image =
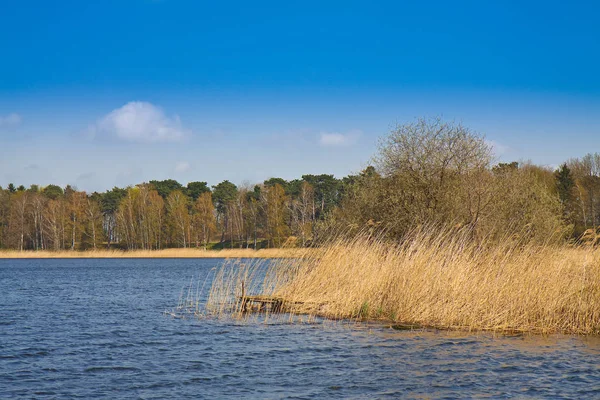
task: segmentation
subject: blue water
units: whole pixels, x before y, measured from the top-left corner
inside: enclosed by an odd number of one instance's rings
[[[594,337],[561,336],[505,337],[492,335],[433,331],[396,331],[385,326],[330,322],[265,325],[258,322],[238,323],[226,320],[173,319],[162,312],[176,307],[181,289],[193,276],[202,280],[221,260],[144,259],[70,260],[0,260],[0,398],[124,398],[128,399],[181,398],[451,398],[463,397],[522,398],[600,398],[600,338]]]

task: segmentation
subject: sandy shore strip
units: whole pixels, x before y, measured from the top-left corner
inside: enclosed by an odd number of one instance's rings
[[[77,251],[64,250],[58,251],[52,251],[42,250],[38,251],[28,250],[24,251],[6,250],[0,250],[0,259],[33,259],[56,258],[295,258],[300,257],[315,249],[262,249],[258,250],[248,249],[235,249],[213,250],[173,248],[174,249],[148,250],[99,250]]]

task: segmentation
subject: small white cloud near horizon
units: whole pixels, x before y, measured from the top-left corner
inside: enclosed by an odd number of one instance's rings
[[[511,150],[509,146],[504,145],[496,141],[492,140],[487,140],[486,138],[485,142],[491,149],[495,156],[501,156],[505,154]]]
[[[90,127],[88,132],[91,137],[114,136],[121,140],[140,143],[171,142],[175,142],[184,138],[189,132],[182,127],[179,116],[168,117],[161,108],[147,102],[134,101],[130,102],[119,108],[114,110],[102,118],[95,124]]]
[[[178,162],[175,167],[175,172],[185,172],[190,170],[191,168],[191,166],[189,162],[185,161],[180,161],[182,162]]]
[[[322,146],[331,147],[335,147],[348,146],[356,143],[357,139],[360,134],[357,130],[349,133],[345,134],[334,132],[322,132],[320,135],[319,144]]]
[[[22,122],[22,118],[19,114],[15,113],[11,113],[5,116],[0,116],[0,127],[3,126],[14,126],[18,125]]]

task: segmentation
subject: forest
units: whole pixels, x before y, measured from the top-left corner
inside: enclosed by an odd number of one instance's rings
[[[117,187],[102,193],[87,193],[70,186],[46,185],[17,186],[12,183],[0,188],[0,249],[25,250],[53,250],[198,248],[207,249],[238,248],[303,247],[318,246],[322,239],[333,234],[378,230],[391,239],[401,238],[408,232],[423,225],[450,226],[467,229],[474,240],[501,238],[514,235],[531,242],[566,241],[597,241],[596,227],[600,224],[600,153],[590,154],[567,160],[555,170],[527,162],[497,162],[490,146],[483,136],[461,125],[436,118],[422,118],[410,123],[398,125],[381,140],[371,165],[358,174],[339,178],[332,175],[303,175],[298,179],[271,178],[255,185],[237,185],[227,180],[210,187],[205,181],[190,182],[184,185],[172,179],[151,181],[124,188]]]
[[[302,179],[289,181],[274,177],[259,185],[239,187],[226,180],[210,188],[206,182],[190,182],[185,186],[174,180],[152,181],[125,188],[114,188],[103,193],[87,193],[68,186],[63,189],[57,185],[17,187],[10,183],[6,189],[0,188],[0,248],[22,250],[80,250],[106,248],[139,249],[147,250],[180,247],[222,248],[226,247],[261,248],[291,245],[308,246],[315,236],[315,222],[322,220],[339,203],[346,183],[329,175],[304,175]]]

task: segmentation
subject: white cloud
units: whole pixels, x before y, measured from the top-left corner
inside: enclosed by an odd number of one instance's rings
[[[189,163],[190,162],[184,161],[180,162],[178,162],[175,167],[175,172],[185,172],[189,170],[190,170],[191,167]]]
[[[337,147],[344,146],[348,146],[354,144],[357,140],[360,133],[358,132],[351,132],[347,134],[337,133],[330,133],[324,132],[320,134],[319,144],[322,146]]]
[[[0,127],[3,126],[15,126],[21,123],[22,119],[21,115],[14,113],[12,113],[5,116],[0,116]]]
[[[510,151],[510,147],[509,147],[498,142],[493,140],[485,140],[486,144],[490,147],[493,153],[497,156],[501,156]]]
[[[161,108],[147,102],[130,102],[120,108],[114,110],[104,117],[99,120],[96,124],[90,127],[90,133],[92,137],[105,136],[115,136],[119,139],[126,141],[133,142],[149,143],[154,142],[169,142],[181,140],[188,132],[181,126],[180,117],[176,115],[171,118],[165,115]]]

